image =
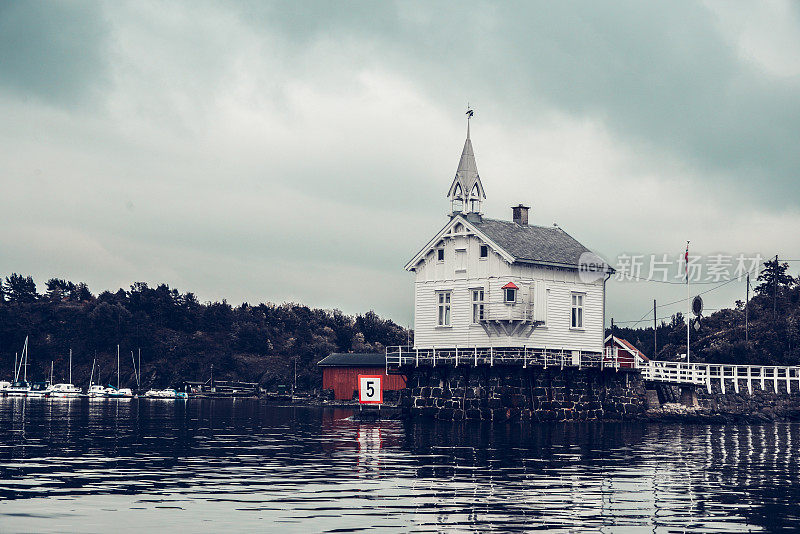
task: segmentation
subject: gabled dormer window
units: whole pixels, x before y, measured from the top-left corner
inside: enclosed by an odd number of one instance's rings
[[[509,283],[502,287],[504,294],[504,302],[508,304],[512,304],[516,302],[518,288],[513,282],[509,282]]]

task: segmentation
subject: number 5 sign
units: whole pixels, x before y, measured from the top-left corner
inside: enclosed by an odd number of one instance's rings
[[[382,377],[379,375],[359,375],[359,402],[361,403],[382,404]]]

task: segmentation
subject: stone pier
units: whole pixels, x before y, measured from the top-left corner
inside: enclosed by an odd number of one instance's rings
[[[426,417],[447,420],[480,420],[503,421],[519,419],[549,421],[634,418],[646,411],[646,395],[644,385],[638,372],[595,368],[554,368],[507,366],[442,366],[405,369],[408,378],[407,387],[401,394],[401,407],[409,417]]]
[[[731,379],[727,379],[724,390],[718,380],[713,380],[710,393],[706,385],[688,386],[680,386],[664,384],[655,384],[660,402],[678,403],[711,420],[722,421],[734,420],[751,421],[765,421],[779,419],[800,420],[800,391],[796,388],[790,392],[785,389],[785,384],[778,384],[777,392],[773,381],[766,381],[763,388],[760,381],[753,381],[749,389],[746,380],[740,379],[738,385]]]

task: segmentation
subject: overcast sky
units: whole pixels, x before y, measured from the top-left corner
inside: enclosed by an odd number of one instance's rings
[[[402,266],[447,221],[447,194],[463,144],[467,101],[476,109],[471,133],[490,217],[510,218],[510,206],[521,201],[532,206],[532,223],[559,226],[614,264],[620,254],[680,254],[689,238],[693,253],[755,254],[800,258],[800,149],[800,4],[789,2],[637,2],[482,3],[204,2],[179,3],[2,2],[0,12],[0,271],[32,274],[41,286],[52,276],[87,282],[94,292],[128,286],[134,281],[163,282],[206,300],[297,302],[356,313],[372,309],[408,326],[413,316],[412,277]],[[653,304],[686,296],[681,285],[610,282],[609,315],[620,321],[639,319]],[[708,308],[728,306],[745,291],[738,281],[706,295]],[[685,306],[680,304],[658,311],[663,316]]]

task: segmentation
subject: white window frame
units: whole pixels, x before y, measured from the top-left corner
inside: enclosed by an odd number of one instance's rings
[[[504,302],[507,304],[515,304],[517,299],[518,289],[510,288],[506,288],[502,290],[504,291],[503,296]],[[512,300],[509,299],[509,292],[513,292],[514,299]]]
[[[451,327],[452,323],[452,291],[448,290],[436,291],[437,298],[437,327]]]
[[[487,260],[489,255],[489,249],[488,245],[479,245],[479,260]],[[485,248],[486,252],[486,256],[481,255],[481,251]]]
[[[467,248],[455,248],[455,271],[459,273],[466,272],[467,268]]]
[[[445,250],[444,247],[440,247],[436,249],[436,256],[437,262],[441,262],[440,263],[444,262],[444,254]]]
[[[585,293],[577,292],[571,292],[570,319],[570,328],[576,330],[583,330],[584,326]]]
[[[471,288],[472,310],[472,324],[481,324],[481,321],[485,319],[485,288]]]

